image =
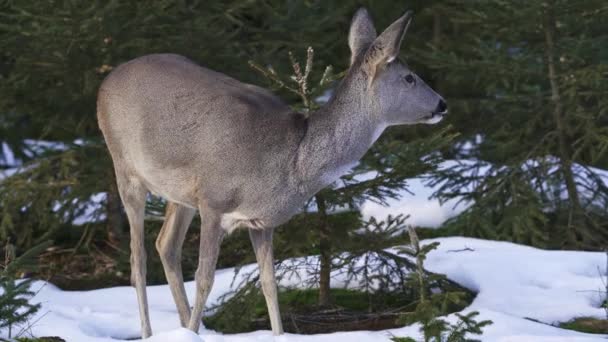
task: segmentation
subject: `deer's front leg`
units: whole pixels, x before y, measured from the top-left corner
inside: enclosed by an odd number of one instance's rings
[[[213,285],[216,265],[220,247],[224,235],[224,231],[220,225],[221,215],[215,211],[199,208],[202,222],[200,236],[199,261],[197,270],[195,274],[196,290],[196,297],[194,306],[189,320],[188,328],[194,332],[198,332],[205,303]]]
[[[264,296],[266,301],[272,329],[274,335],[278,335],[283,334],[283,330],[278,301],[276,281],[274,271],[274,265],[272,243],[272,239],[273,229],[269,228],[261,229],[249,229],[250,237],[259,267],[260,280]]]

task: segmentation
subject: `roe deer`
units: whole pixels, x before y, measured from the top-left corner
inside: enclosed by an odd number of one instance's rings
[[[349,71],[327,104],[307,117],[293,111],[280,99],[268,91],[202,67],[184,57],[171,54],[147,55],[120,65],[104,81],[99,90],[97,106],[98,121],[113,160],[119,192],[130,224],[131,280],[137,294],[143,338],[151,335],[146,293],[146,252],[144,248],[144,206],[148,190],[168,200],[165,219],[156,243],[167,279],[178,310],[181,325],[197,332],[201,321],[203,308],[212,286],[220,245],[224,235],[238,227],[248,228],[259,269],[261,284],[274,334],[283,334],[274,273],[272,242],[273,229],[288,220],[318,191],[332,183],[362,157],[387,126],[391,125],[439,122],[448,111],[444,100],[397,58],[403,37],[411,20],[411,12],[407,12],[378,36],[367,11],[361,8],[352,19],[348,40],[352,56]],[[196,297],[191,313],[184,287],[181,266],[181,250],[188,226],[198,208],[201,217],[199,261],[195,275]]]

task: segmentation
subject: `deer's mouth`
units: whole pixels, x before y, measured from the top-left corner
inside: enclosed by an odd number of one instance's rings
[[[442,120],[442,119],[448,112],[448,108],[446,102],[442,99],[440,99],[435,109],[431,114],[429,118],[425,121],[428,123],[432,123],[430,124],[436,123]]]
[[[430,124],[434,124],[440,122],[443,118],[449,112],[446,110],[444,111],[431,113],[431,115],[427,117],[424,123]]]
[[[446,115],[447,115],[448,111],[446,109],[445,111],[437,112],[435,112],[431,113],[431,118],[437,117],[441,117],[441,118]]]

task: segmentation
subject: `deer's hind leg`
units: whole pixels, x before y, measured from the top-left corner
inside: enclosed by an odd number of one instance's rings
[[[199,208],[201,219],[200,242],[198,267],[195,274],[196,290],[196,294],[195,301],[188,326],[190,330],[198,333],[205,303],[213,285],[216,265],[222,240],[225,232],[221,227],[221,213],[207,207],[202,206]]]
[[[115,165],[117,182],[119,193],[127,215],[130,227],[131,271],[131,283],[135,288],[137,296],[141,322],[141,326],[142,338],[146,338],[152,335],[149,316],[146,289],[146,254],[144,240],[144,213],[147,190],[145,187],[135,176],[131,175],[119,166]]]
[[[170,289],[178,310],[180,322],[182,327],[187,327],[190,317],[190,309],[184,286],[183,276],[181,262],[181,256],[182,248],[187,231],[195,213],[195,209],[189,208],[172,202],[168,202],[166,207],[165,220],[160,232],[156,241],[156,248],[159,254]]]

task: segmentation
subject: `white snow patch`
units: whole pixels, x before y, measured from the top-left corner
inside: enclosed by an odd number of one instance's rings
[[[0,143],[0,164],[4,164],[13,166],[16,165],[17,161],[13,152],[11,148],[5,143]]]
[[[80,215],[74,218],[75,219],[71,222],[75,225],[83,225],[88,223],[99,222],[105,220],[105,213],[100,213],[108,195],[104,192],[92,194],[89,198],[89,200],[82,203],[84,206],[84,212]]]
[[[399,199],[389,199],[386,206],[375,202],[369,201],[364,202],[361,208],[362,214],[365,220],[371,217],[384,218],[389,215],[396,216],[400,214],[409,215],[407,223],[416,226],[431,227],[435,228],[440,226],[448,219],[455,216],[466,209],[467,205],[463,204],[458,204],[456,200],[452,200],[442,204],[436,199],[430,199],[431,195],[435,192],[435,189],[424,184],[424,180],[420,178],[408,179],[408,191],[401,191]]]

